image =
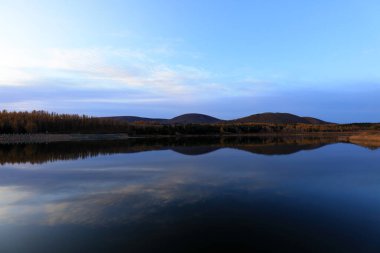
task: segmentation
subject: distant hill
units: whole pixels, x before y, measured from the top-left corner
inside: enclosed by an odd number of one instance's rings
[[[175,117],[171,119],[155,118],[150,118],[134,116],[122,116],[104,117],[107,118],[125,121],[129,123],[133,123],[142,122],[150,123],[171,124],[211,124],[221,122],[222,120],[216,118],[208,115],[195,113],[188,113],[190,114],[185,114]]]
[[[330,124],[330,123],[316,118],[310,117],[301,117],[293,114],[287,113],[265,113],[255,114],[245,117],[227,121],[213,117],[208,115],[196,113],[188,113],[175,117],[171,119],[157,118],[150,118],[134,116],[122,116],[106,117],[108,118],[120,120],[125,121],[131,123],[143,122],[147,123],[170,124],[212,124],[224,122],[231,123],[261,123],[284,124],[294,124],[298,123],[309,124]]]
[[[208,115],[195,113],[190,113],[188,114],[184,114],[173,118],[169,120],[168,121],[169,124],[191,124],[189,123],[198,124],[212,124],[221,122],[223,121],[219,119]]]
[[[152,123],[164,123],[168,120],[167,119],[157,118],[150,118],[134,116],[115,116],[111,117],[103,117],[105,118],[114,119],[128,122],[129,123],[143,122]]]
[[[301,117],[293,114],[287,113],[263,113],[259,114],[255,114],[245,117],[236,119],[231,122],[242,123],[263,123],[284,124],[294,124],[298,123],[309,124],[329,124],[329,122],[326,122],[322,120],[310,117]]]

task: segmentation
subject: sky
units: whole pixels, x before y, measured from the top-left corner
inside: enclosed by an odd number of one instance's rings
[[[62,113],[76,113],[96,116],[129,115],[170,118],[180,114],[194,112],[207,114],[224,119],[231,119],[263,112],[287,112],[305,116],[315,116],[331,122],[380,122],[380,2],[375,0],[328,0],[312,1],[290,0],[241,0],[237,1],[207,0],[126,0],[122,1],[70,0],[26,0],[0,0],[0,109],[12,110],[44,110]]]

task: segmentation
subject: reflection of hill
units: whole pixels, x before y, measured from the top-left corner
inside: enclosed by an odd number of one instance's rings
[[[44,143],[36,144],[8,144],[0,145],[0,163],[41,163],[59,160],[68,160],[81,159],[101,155],[105,155],[123,153],[131,153],[156,150],[171,150],[186,155],[199,155],[208,153],[226,147],[247,151],[253,153],[268,155],[289,154],[304,150],[316,149],[330,143],[338,142],[332,138],[316,138],[312,137],[304,138],[295,138],[271,137],[267,138],[261,137],[231,137],[225,138],[211,137],[205,138],[155,138],[151,139],[145,138],[140,138],[124,140],[108,141],[91,141],[69,142]]]
[[[324,146],[328,144],[329,143],[324,143],[326,144],[313,144],[315,145],[309,144],[304,145],[300,144],[301,145],[293,144],[284,144],[272,145],[242,146],[238,146],[236,147],[237,149],[247,151],[253,153],[267,155],[273,155],[290,154],[298,152],[304,150],[310,150],[319,148]]]
[[[216,151],[217,150],[221,148],[222,147],[208,146],[195,146],[191,147],[175,147],[169,148],[173,151],[186,155],[200,155],[205,154]]]

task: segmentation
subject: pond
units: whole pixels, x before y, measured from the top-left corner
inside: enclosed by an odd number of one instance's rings
[[[308,252],[380,252],[380,149],[371,149],[326,138],[251,138],[134,139],[119,141],[101,141],[0,145],[0,252],[13,253],[70,252]]]

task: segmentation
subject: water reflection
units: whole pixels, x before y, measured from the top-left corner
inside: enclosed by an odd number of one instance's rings
[[[269,141],[260,143],[245,142],[221,143],[209,146],[189,144],[164,146],[148,144],[149,150],[156,146],[156,151],[125,154],[127,150],[141,151],[140,147],[131,145],[125,150],[125,143],[120,143],[122,152],[112,152],[79,160],[63,160],[35,165],[27,163],[5,164],[0,169],[0,252],[379,252],[380,218],[380,172],[378,166],[380,159],[378,150],[373,151],[346,144],[323,145],[328,143],[313,143],[303,144],[297,149],[293,148],[297,143],[274,143]],[[48,157],[60,153],[47,147]],[[278,153],[291,155],[272,156],[262,155]],[[62,147],[60,158],[65,157],[64,150],[70,151]],[[285,146],[289,146],[290,151],[284,152]],[[93,149],[100,151],[100,144]],[[79,146],[77,150],[87,150]],[[241,148],[251,152],[242,152]]]
[[[145,151],[162,150],[171,150],[186,155],[200,155],[215,151],[222,148],[233,148],[259,154],[270,155],[289,154],[304,150],[316,149],[328,144],[339,142],[338,138],[334,137],[327,137],[323,138],[317,137],[216,137],[200,137],[198,138],[138,138],[126,140],[102,141],[61,142],[51,143],[19,144],[4,144],[0,145],[0,164],[13,163],[30,163],[35,164],[60,160],[67,160],[82,159],[99,155],[106,155],[122,153],[132,153]]]

